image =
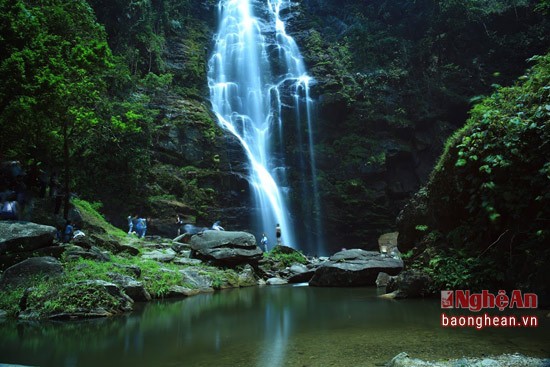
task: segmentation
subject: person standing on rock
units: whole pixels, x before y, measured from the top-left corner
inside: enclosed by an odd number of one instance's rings
[[[9,197],[4,200],[0,203],[0,219],[3,220],[17,220],[19,215],[18,211],[18,204],[16,200],[15,199],[15,194],[13,194]]]
[[[67,220],[66,223],[65,227],[63,231],[63,242],[65,243],[69,243],[71,240],[73,236],[74,232],[74,228],[70,220]]]
[[[146,233],[146,229],[147,227],[145,218],[138,218],[136,222],[136,231],[138,238],[144,238]]]
[[[276,233],[277,245],[281,245],[281,228],[278,222],[276,225],[276,230],[275,228]]]
[[[265,233],[262,234],[261,244],[264,248],[266,253],[267,251],[268,253],[268,240],[265,234]]]
[[[176,222],[177,228],[177,236],[180,236],[182,227],[183,227],[184,223],[179,214],[177,214]]]
[[[134,217],[133,219],[132,215],[130,215],[127,217],[129,230],[128,231],[128,235],[131,235],[133,230],[133,225]]]

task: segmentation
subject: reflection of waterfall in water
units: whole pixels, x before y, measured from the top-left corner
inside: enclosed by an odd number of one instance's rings
[[[208,80],[212,105],[220,125],[238,139],[249,159],[249,181],[254,190],[255,205],[258,211],[254,229],[257,234],[264,232],[268,235],[271,244],[275,244],[274,231],[276,222],[281,225],[283,244],[295,247],[300,247],[296,240],[306,241],[311,251],[323,253],[320,243],[321,238],[320,209],[314,157],[311,114],[312,102],[309,95],[310,79],[306,72],[302,57],[295,42],[285,31],[285,25],[280,14],[291,6],[290,1],[276,0],[267,0],[267,4],[253,8],[250,0],[220,0],[218,7],[220,24],[215,41],[215,50],[209,62]],[[291,137],[295,165],[294,172],[289,172],[287,154],[290,150],[284,143]],[[283,117],[296,119],[294,130],[286,126]],[[289,182],[300,182],[299,188],[291,187]],[[261,18],[255,17],[254,10],[261,14]],[[287,109],[294,110],[290,115]]]
[[[292,329],[292,313],[288,306],[285,306],[281,309],[268,303],[265,306],[265,319],[264,328],[265,332],[264,343],[259,354],[257,365],[267,367],[277,367],[284,366],[285,358],[287,354],[288,342]]]

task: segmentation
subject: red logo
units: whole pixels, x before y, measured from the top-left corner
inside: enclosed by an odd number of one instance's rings
[[[445,309],[454,308],[453,306],[454,302],[453,298],[454,292],[452,291],[441,291],[441,308]]]
[[[538,308],[538,296],[533,293],[523,293],[519,290],[513,290],[509,296],[505,290],[499,290],[497,294],[493,294],[487,290],[483,290],[478,293],[473,293],[468,290],[454,290],[441,291],[441,308],[446,309],[450,309],[454,308],[461,309],[469,309],[470,311],[477,312],[483,309],[492,308],[498,308],[501,312],[506,308],[515,308],[519,309],[528,308]]]

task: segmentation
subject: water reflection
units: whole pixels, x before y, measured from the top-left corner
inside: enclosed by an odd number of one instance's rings
[[[261,353],[257,362],[256,366],[276,367],[284,365],[284,358],[289,337],[293,323],[292,314],[289,309],[288,303],[279,310],[272,302],[268,302],[265,306],[264,331],[264,341]]]
[[[549,346],[544,342],[550,339],[548,320],[541,317],[541,325],[536,329],[490,329],[484,330],[444,329],[439,326],[440,305],[433,300],[394,301],[377,299],[375,289],[336,289],[283,286],[234,290],[197,296],[179,301],[155,302],[141,305],[137,311],[123,317],[67,323],[51,322],[44,323],[11,321],[0,324],[0,363],[9,363],[42,366],[255,366],[275,367],[289,365],[312,366],[371,366],[388,360],[399,352],[406,351],[419,358],[456,358],[461,356],[517,352],[537,356],[550,356]]]

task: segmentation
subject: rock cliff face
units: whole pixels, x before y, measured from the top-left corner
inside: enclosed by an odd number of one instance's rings
[[[374,249],[378,235],[395,228],[395,218],[408,199],[427,180],[448,136],[465,122],[471,98],[488,92],[493,84],[511,83],[526,67],[525,60],[538,52],[545,51],[545,42],[536,35],[543,29],[548,29],[548,22],[525,1],[492,8],[487,4],[474,8],[463,3],[443,4],[433,1],[420,2],[398,1],[368,1],[348,0],[336,2],[312,0],[294,4],[288,15],[288,29],[300,45],[312,76],[316,79],[315,92],[318,102],[318,119],[316,124],[317,158],[328,242]]]
[[[246,158],[238,143],[224,135],[211,112],[206,75],[212,40],[216,27],[216,1],[196,0],[185,2],[171,0],[160,3],[143,2],[138,4],[111,3],[100,0],[90,0],[100,22],[105,25],[110,45],[114,53],[125,55],[132,51],[140,56],[131,67],[133,73],[140,76],[156,73],[152,79],[170,80],[159,85],[146,85],[137,87],[142,99],[148,101],[146,108],[155,115],[150,138],[143,150],[148,155],[141,158],[152,168],[143,179],[140,197],[129,198],[122,206],[111,203],[108,198],[100,198],[104,203],[104,210],[111,221],[121,228],[126,227],[125,217],[132,212],[150,218],[147,233],[175,237],[177,233],[176,218],[178,214],[185,222],[202,226],[209,225],[220,218],[229,229],[247,229],[250,196],[248,183],[245,178]],[[147,54],[150,60],[143,60]]]
[[[547,267],[550,256],[548,241],[550,234],[547,223],[550,215],[550,198],[548,190],[550,148],[548,144],[550,137],[548,104],[550,100],[546,87],[550,79],[550,55],[534,57],[534,66],[512,87],[501,88],[475,106],[467,123],[448,140],[445,151],[431,175],[428,183],[405,206],[398,219],[399,230],[398,245],[404,251],[411,250],[413,260],[428,269],[439,287],[448,287],[482,289],[527,289],[538,292],[540,304],[548,304],[550,278]]]
[[[159,106],[163,117],[163,125],[158,129],[152,148],[154,161],[152,177],[157,187],[158,196],[150,200],[149,210],[153,213],[152,228],[159,234],[175,236],[175,227],[174,223],[176,214],[182,215],[183,220],[189,223],[209,224],[220,218],[230,229],[246,229],[247,220],[250,216],[249,210],[250,204],[249,184],[246,180],[246,157],[237,141],[224,135],[210,113],[208,100],[196,101],[174,96]]]
[[[465,122],[471,98],[488,92],[493,84],[507,84],[525,69],[525,59],[546,48],[544,36],[549,23],[525,1],[513,1],[497,8],[486,5],[474,8],[460,2],[444,5],[434,1],[413,2],[401,0],[392,2],[348,0],[336,2],[310,0],[296,1],[281,11],[289,33],[295,38],[315,81],[312,94],[317,101],[317,118],[314,124],[317,171],[328,253],[343,247],[375,248],[379,234],[395,230],[395,218],[411,195],[426,182],[447,137]],[[246,159],[239,144],[221,131],[210,111],[206,78],[207,62],[212,45],[212,36],[216,30],[216,1],[195,0],[186,5],[170,0],[157,10],[165,39],[161,52],[158,72],[173,74],[173,83],[153,96],[150,108],[158,110],[157,125],[150,149],[153,169],[146,181],[148,203],[142,203],[138,209],[153,216],[151,231],[170,236],[176,229],[169,218],[179,212],[202,226],[220,218],[231,230],[247,230],[250,217],[250,189],[246,180]],[[122,13],[114,17],[110,5],[94,0],[100,20],[104,19],[111,37],[121,38],[131,19]],[[298,182],[299,158],[297,154],[287,162],[293,187],[307,186],[311,184]],[[289,154],[297,151],[293,129],[288,129],[285,140]],[[298,217],[312,214],[300,212],[300,195],[296,192],[292,212]],[[292,111],[282,111],[290,116]]]

